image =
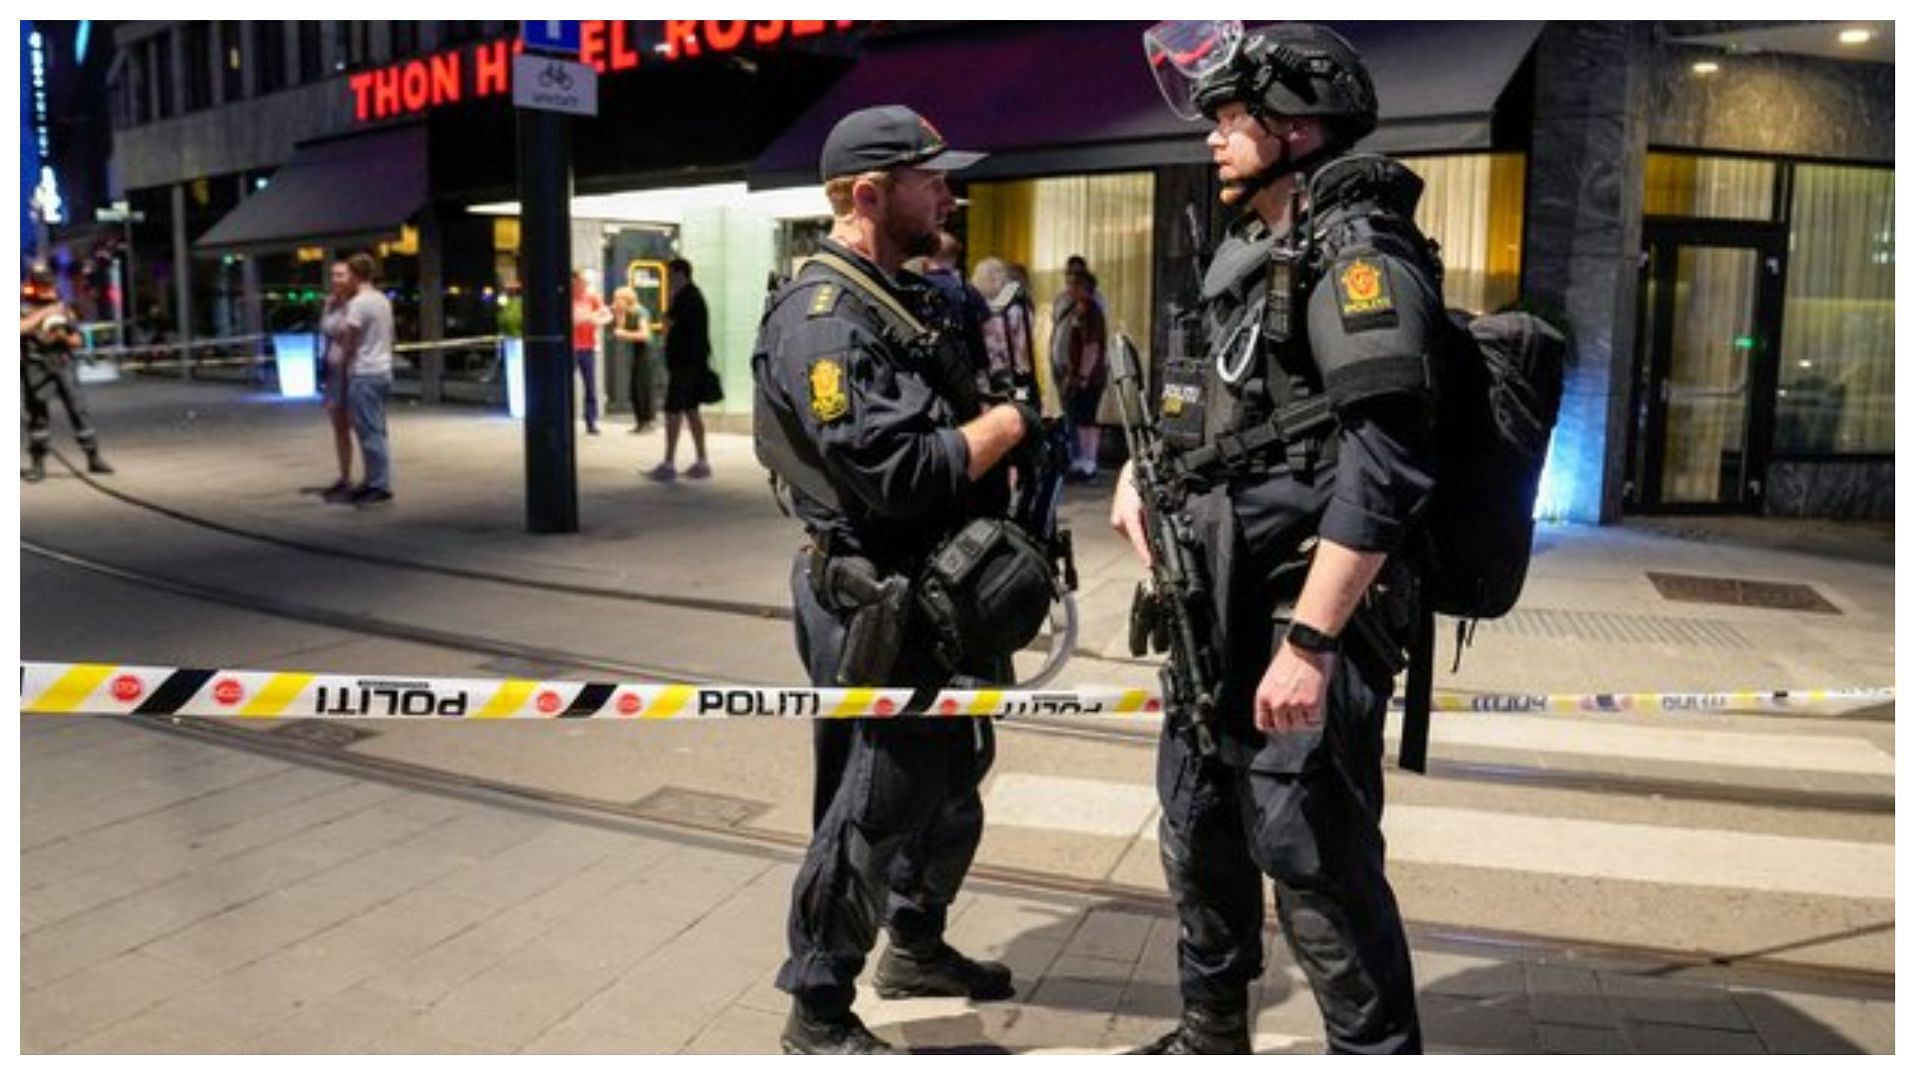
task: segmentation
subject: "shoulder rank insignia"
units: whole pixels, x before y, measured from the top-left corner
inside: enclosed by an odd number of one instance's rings
[[[840,360],[829,356],[814,361],[809,370],[809,378],[811,393],[811,410],[819,423],[831,423],[842,418],[848,413],[850,405],[846,387],[845,369]]]
[[[1334,273],[1341,315],[1350,330],[1393,324],[1395,310],[1386,263],[1378,256],[1362,255],[1337,263]]]
[[[808,308],[808,318],[816,318],[830,314],[833,310],[838,289],[830,282],[816,287],[809,301]]]

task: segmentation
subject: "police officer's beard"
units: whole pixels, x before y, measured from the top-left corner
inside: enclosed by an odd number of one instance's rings
[[[931,256],[937,253],[939,246],[938,229],[922,231],[922,226],[896,213],[890,204],[881,223],[894,247],[900,252],[903,259]]]

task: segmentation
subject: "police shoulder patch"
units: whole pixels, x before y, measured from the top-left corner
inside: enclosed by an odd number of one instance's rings
[[[830,283],[824,283],[815,287],[808,303],[808,318],[817,318],[825,316],[833,311],[838,291],[837,287]]]
[[[832,423],[845,417],[850,410],[845,367],[840,357],[817,358],[809,367],[810,407],[817,421],[821,423]]]
[[[1343,322],[1349,330],[1371,329],[1395,325],[1397,320],[1389,273],[1385,260],[1377,255],[1363,254],[1336,261],[1332,272]]]

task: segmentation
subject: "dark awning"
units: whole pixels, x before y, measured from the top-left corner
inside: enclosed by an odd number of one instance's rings
[[[297,147],[291,159],[274,173],[268,186],[250,195],[194,243],[201,250],[255,250],[304,246],[339,246],[391,236],[422,207],[428,196],[426,125],[413,125],[309,143]]]
[[[1202,122],[1183,122],[1172,114],[1147,73],[1141,35],[1148,23],[1065,23],[1008,25],[958,34],[912,38],[877,46],[762,154],[748,174],[752,187],[763,188],[818,183],[818,152],[831,126],[849,111],[876,104],[905,103],[926,115],[956,148],[990,151],[994,156],[963,175],[968,180],[1124,169],[1208,161]],[[1491,147],[1495,105],[1523,63],[1543,25],[1539,22],[1361,22],[1331,24],[1354,44],[1368,64],[1380,99],[1381,127],[1362,146],[1383,153],[1459,152]]]

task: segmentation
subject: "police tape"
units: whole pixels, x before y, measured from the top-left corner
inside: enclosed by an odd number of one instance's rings
[[[1160,695],[1138,688],[1080,688],[1063,690],[947,689],[930,693],[898,688],[739,687],[668,684],[398,677],[28,661],[22,664],[22,712],[32,714],[91,714],[253,719],[623,720],[658,721],[728,718],[1053,717],[1157,717],[1164,711]],[[1434,712],[1536,714],[1774,711],[1821,706],[1855,707],[1894,701],[1893,687],[1820,690],[1582,694],[1433,694]]]
[[[895,688],[799,688],[396,677],[63,663],[22,663],[22,713],[181,716],[209,719],[418,719],[479,721],[520,719],[669,721],[726,718],[800,718],[859,719],[909,716],[976,717],[1155,716],[1162,710],[1159,696],[1140,689],[1094,688],[1054,691],[950,689],[927,693]]]
[[[1894,701],[1893,687],[1865,687],[1822,690],[1766,690],[1719,692],[1643,692],[1587,694],[1465,694],[1443,691],[1432,694],[1432,711],[1452,713],[1519,713],[1526,714],[1723,712],[1780,710],[1818,706],[1860,706]],[[1395,697],[1393,707],[1404,708],[1404,698]]]

